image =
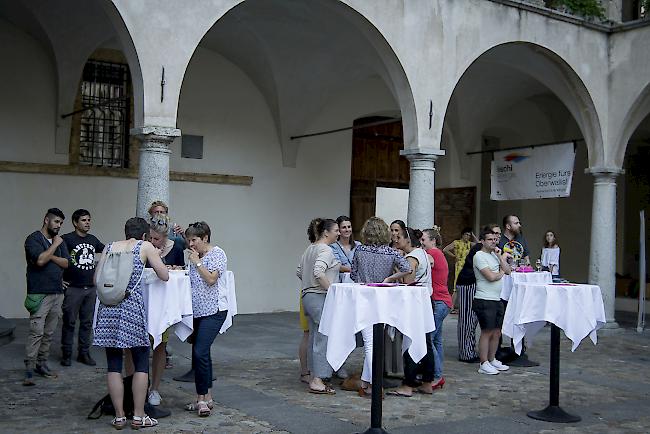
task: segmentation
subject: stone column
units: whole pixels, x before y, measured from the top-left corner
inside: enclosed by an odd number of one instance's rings
[[[431,228],[434,223],[434,204],[435,182],[435,163],[438,158],[446,153],[444,150],[433,148],[419,148],[415,149],[406,149],[400,152],[404,156],[410,161],[410,177],[408,211],[408,226],[419,229],[424,229]]]
[[[137,198],[136,215],[145,219],[148,215],[148,209],[151,203],[156,200],[162,200],[169,205],[169,157],[171,152],[169,146],[173,140],[181,134],[180,130],[175,128],[148,126],[131,129],[131,135],[135,136],[140,142],[140,149]]]
[[[585,169],[585,172],[595,176],[592,209],[592,220],[589,268],[589,283],[597,285],[601,288],[605,310],[606,319],[608,328],[615,328],[619,326],[615,321],[615,292],[616,250],[616,177],[624,172],[620,169],[599,167]]]

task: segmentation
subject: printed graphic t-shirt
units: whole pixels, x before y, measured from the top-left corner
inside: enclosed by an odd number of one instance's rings
[[[96,264],[95,257],[102,252],[105,246],[93,234],[88,234],[84,237],[79,236],[75,231],[62,236],[70,255],[70,262],[68,267],[64,273],[64,280],[72,286],[78,287],[93,286],[93,278]]]

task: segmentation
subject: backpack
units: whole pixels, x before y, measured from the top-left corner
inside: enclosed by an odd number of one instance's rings
[[[96,403],[87,417],[89,419],[98,419],[104,415],[108,415],[115,416],[115,410],[110,396],[108,393]],[[132,391],[132,384],[133,376],[123,377],[124,386],[123,405],[124,414],[129,418],[132,418],[134,411],[134,403]],[[167,417],[171,414],[170,410],[154,406],[145,401],[145,413],[150,416],[157,419]]]
[[[110,396],[108,393],[96,403],[87,417],[89,419],[98,419],[103,415],[115,415],[115,410]],[[126,415],[133,415],[134,405],[132,390],[132,384],[133,376],[123,378],[124,386],[123,405],[123,409]]]
[[[103,262],[96,272],[96,288],[97,296],[102,304],[109,306],[117,305],[129,295],[127,288],[133,272],[134,254],[132,250],[124,251],[114,251],[110,250],[104,254]]]

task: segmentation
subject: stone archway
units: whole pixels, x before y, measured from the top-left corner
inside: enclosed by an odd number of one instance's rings
[[[410,144],[416,141],[417,129],[414,100],[408,80],[399,60],[379,30],[351,6],[342,1],[320,0],[305,4],[299,1],[259,0],[248,0],[235,5],[216,21],[204,35],[199,46],[217,51],[247,73],[264,96],[273,116],[282,150],[283,166],[294,167],[300,142],[296,137],[309,133],[306,128],[327,102],[329,95],[339,90],[342,86],[361,81],[370,76],[378,76],[389,88],[399,106],[404,126],[405,141]],[[234,37],[239,43],[231,44]]]
[[[573,94],[558,95],[558,92],[568,92],[569,85],[581,79],[566,65],[562,65],[555,54],[532,44],[516,42],[493,47],[474,60],[457,83],[447,108],[443,132],[443,145],[449,155],[439,163],[437,185],[445,187],[476,185],[478,189],[476,226],[500,221],[504,214],[515,213],[522,218],[533,255],[537,256],[541,247],[541,236],[535,236],[550,227],[579,238],[580,242],[566,244],[565,276],[580,281],[587,280],[588,263],[585,253],[584,239],[589,238],[590,201],[579,207],[571,207],[569,199],[552,199],[541,201],[519,201],[497,202],[491,200],[489,192],[491,152],[469,156],[466,153],[579,139],[573,192],[576,197],[585,198],[591,195],[591,181],[583,172],[589,165],[589,153],[596,154],[589,149],[587,137],[599,137],[599,125],[592,123],[583,126],[590,118],[586,115],[574,116],[572,110],[577,110]],[[573,213],[575,219],[562,223],[557,215]],[[581,100],[588,99],[588,95],[580,95]],[[536,69],[528,71],[526,65]],[[583,133],[586,127],[590,132]]]

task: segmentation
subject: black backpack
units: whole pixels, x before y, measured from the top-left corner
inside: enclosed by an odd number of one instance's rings
[[[89,419],[98,419],[104,415],[108,415],[115,416],[115,410],[110,396],[108,393],[96,403],[87,417]],[[129,376],[123,379],[124,385],[123,406],[126,417],[133,417],[134,405],[132,391],[132,383],[133,377]],[[100,414],[94,415],[98,410]]]
[[[96,403],[87,417],[89,419],[98,419],[104,415],[108,415],[115,416],[115,410],[109,394],[107,394]],[[123,379],[124,383],[124,389],[123,406],[125,414],[128,418],[132,418],[134,410],[134,405],[132,391],[132,376],[128,376]],[[145,405],[145,413],[151,417],[158,419],[170,416],[171,412],[170,410],[153,406],[146,402]]]

